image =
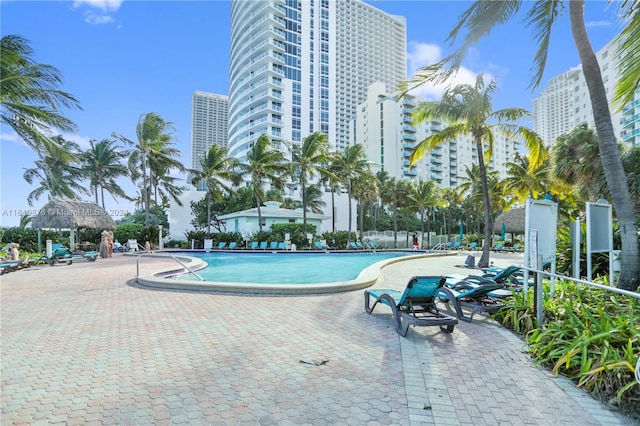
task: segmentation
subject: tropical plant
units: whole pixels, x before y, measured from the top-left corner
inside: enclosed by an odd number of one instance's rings
[[[417,183],[412,182],[410,186],[410,192],[408,199],[414,209],[418,211],[420,217],[421,231],[421,241],[424,246],[424,224],[429,207],[447,207],[447,202],[441,197],[441,192],[437,186],[435,180],[422,180]]]
[[[88,193],[81,183],[83,176],[82,170],[78,167],[79,153],[80,148],[75,142],[69,141],[59,135],[51,139],[52,143],[44,145],[39,153],[40,159],[35,161],[36,167],[25,170],[23,177],[30,185],[37,181],[39,186],[28,195],[27,201],[31,207],[44,193],[48,193],[49,200],[55,198],[77,199],[78,194]]]
[[[303,139],[301,145],[294,145],[292,152],[292,162],[293,172],[300,186],[303,215],[303,227],[306,231],[307,219],[307,196],[306,191],[310,184],[316,176],[326,176],[330,174],[327,165],[330,158],[329,151],[329,146],[326,135],[321,132],[316,132]]]
[[[372,201],[377,199],[379,190],[379,182],[375,175],[370,170],[355,177],[352,182],[352,186],[353,196],[358,203],[359,223],[360,236],[364,231],[364,215],[365,205],[367,201]]]
[[[380,198],[383,205],[389,207],[389,213],[393,220],[394,242],[394,248],[398,247],[397,235],[398,233],[398,209],[403,201],[407,196],[409,191],[408,188],[408,184],[397,178],[393,177],[385,180],[381,187],[380,194]]]
[[[329,154],[329,163],[328,168],[330,173],[326,175],[321,177],[321,183],[325,185],[329,189],[331,193],[331,205],[332,227],[332,232],[336,233],[336,218],[335,211],[336,213],[335,202],[335,192],[342,192],[342,178],[336,174],[337,168],[336,170],[335,161],[339,153],[333,152]]]
[[[367,159],[366,152],[363,145],[359,144],[355,144],[346,148],[342,153],[336,155],[331,166],[333,173],[341,179],[346,186],[348,197],[348,228],[346,248],[349,248],[351,235],[352,219],[353,180],[358,176],[370,170],[370,163]]]
[[[486,85],[482,73],[476,77],[475,85],[461,84],[445,90],[440,102],[422,102],[416,108],[413,115],[414,121],[419,123],[432,119],[439,119],[449,124],[442,131],[429,136],[417,144],[410,158],[411,165],[415,164],[425,153],[448,141],[470,133],[474,141],[481,181],[485,222],[485,241],[491,241],[493,227],[491,203],[487,181],[487,173],[485,164],[492,156],[495,133],[499,132],[513,138],[522,137],[529,150],[533,167],[543,160],[543,145],[539,136],[529,129],[516,123],[516,121],[530,115],[526,110],[519,108],[511,108],[494,111],[492,105],[492,97],[497,89],[497,84],[493,81]],[[489,264],[490,244],[485,244],[477,266],[486,268]],[[423,84],[426,80],[418,84]]]
[[[130,153],[128,162],[131,178],[134,183],[141,179],[140,185],[142,200],[145,212],[145,226],[149,226],[150,222],[149,213],[150,209],[152,186],[152,172],[157,176],[167,176],[167,171],[171,166],[184,170],[183,166],[172,157],[180,152],[170,146],[172,138],[173,127],[172,123],[164,121],[157,113],[143,113],[139,118],[136,128],[137,144],[121,134],[113,133],[114,137],[133,147]],[[155,179],[156,188],[160,179]]]
[[[617,285],[621,288],[630,289],[637,287],[640,279],[640,259],[636,219],[628,183],[624,170],[612,123],[609,105],[600,67],[587,33],[584,18],[584,0],[570,0],[568,9],[572,33],[582,65],[582,70],[589,93],[594,117],[600,155],[606,179],[622,234],[621,271]],[[441,83],[449,79],[454,72],[459,69],[470,47],[491,31],[495,27],[508,21],[517,14],[523,5],[530,6],[525,21],[532,27],[538,46],[532,68],[531,88],[536,88],[542,79],[550,45],[551,29],[565,7],[565,1],[545,1],[525,2],[518,0],[496,2],[476,1],[462,14],[448,37],[453,44],[461,31],[466,30],[462,46],[451,54],[435,64],[422,68],[417,75],[418,86],[427,82]],[[640,48],[640,5],[636,2],[626,0],[616,3],[626,24],[618,39],[622,76],[617,86],[616,98],[620,107],[630,100],[638,87],[640,68],[637,52]],[[533,152],[536,165],[537,153]]]
[[[124,150],[112,140],[104,139],[99,142],[90,139],[90,147],[80,155],[83,173],[89,178],[90,190],[95,196],[95,202],[99,205],[98,195],[100,191],[102,207],[105,208],[104,194],[105,190],[114,197],[129,199],[124,190],[117,184],[116,179],[121,176],[127,176],[129,173],[127,167],[121,162],[129,155],[128,151]]]
[[[303,197],[303,201],[302,205],[306,205],[306,209],[311,212],[321,214],[326,204],[323,200],[323,191],[319,185],[309,185],[306,189]],[[306,224],[302,228],[306,230]]]
[[[237,164],[236,160],[229,157],[227,153],[227,148],[214,144],[208,150],[200,159],[200,169],[190,171],[193,175],[192,184],[197,187],[200,183],[205,183],[207,190],[206,198],[207,200],[207,232],[211,233],[211,203],[212,199],[218,201],[222,199],[224,194],[231,193],[231,184],[238,182],[238,177],[234,170]]]
[[[529,197],[535,199],[542,199],[549,190],[549,173],[548,160],[532,169],[529,164],[530,162],[529,156],[525,154],[516,154],[514,160],[506,163],[507,171],[507,176],[502,182],[503,195],[510,197],[510,202],[516,202],[523,203]]]
[[[262,231],[262,227],[261,204],[266,201],[265,192],[265,185],[268,183],[278,189],[284,188],[285,180],[290,174],[290,164],[282,151],[274,148],[270,138],[266,135],[261,135],[252,146],[250,151],[247,155],[247,159],[246,163],[241,163],[237,166],[241,172],[249,176],[249,182],[256,204],[258,212],[259,230]]]
[[[0,40],[0,121],[11,127],[24,141],[31,148],[42,156],[46,151],[47,145],[56,144],[56,140],[52,139],[49,135],[55,132],[72,131],[76,129],[76,125],[70,120],[61,114],[62,108],[81,109],[78,101],[71,95],[58,89],[62,83],[62,76],[58,69],[50,65],[36,63],[32,58],[33,52],[28,40],[18,35],[5,35]]]

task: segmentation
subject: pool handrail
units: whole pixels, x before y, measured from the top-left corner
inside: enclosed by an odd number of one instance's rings
[[[153,254],[154,256],[158,256],[162,257],[162,255],[167,255],[175,260],[190,273],[194,275],[201,281],[206,281],[199,274],[191,269],[175,256],[173,254],[166,252],[161,252],[155,253],[151,252],[147,252],[143,253],[137,255],[136,266],[136,278],[140,277],[139,276],[139,262],[141,257],[145,255],[149,255]]]

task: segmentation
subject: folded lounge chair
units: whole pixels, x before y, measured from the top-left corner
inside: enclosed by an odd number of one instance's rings
[[[237,242],[233,241],[229,243],[228,248],[229,249],[235,249],[237,246]]]
[[[443,331],[451,333],[458,322],[455,318],[440,312],[435,306],[436,296],[446,281],[446,277],[436,276],[417,276],[411,278],[403,292],[392,289],[372,289],[364,291],[365,303],[365,311],[370,314],[379,302],[391,307],[397,333],[402,336],[406,336],[410,325],[419,326],[439,326]],[[375,302],[370,307],[370,298],[374,298]]]
[[[278,245],[277,249],[280,250],[286,250],[286,242],[279,242]]]
[[[502,306],[501,298],[495,295],[497,291],[505,289],[502,284],[495,283],[475,284],[463,281],[452,285],[442,287],[438,293],[438,298],[442,301],[451,303],[456,312],[457,318],[468,322],[472,321],[473,316],[478,312],[490,314],[497,312]],[[471,309],[471,315],[467,316],[464,313],[462,308],[466,308]],[[494,295],[491,295],[492,291]]]
[[[269,249],[274,250],[276,250],[278,245],[278,242],[274,241],[269,243]]]
[[[227,243],[224,241],[220,241],[222,242],[219,242],[217,249],[218,247],[218,249],[222,249],[226,248]],[[205,245],[205,249],[207,249],[206,244]],[[206,239],[205,242],[207,241]],[[211,248],[210,246],[209,249]]]
[[[266,241],[262,241],[264,242],[260,242],[259,248],[263,250],[266,250],[268,246],[268,242]]]

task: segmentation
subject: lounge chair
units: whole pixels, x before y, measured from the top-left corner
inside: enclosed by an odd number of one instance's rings
[[[277,248],[279,250],[286,250],[286,242],[279,242]]]
[[[396,332],[402,336],[406,336],[410,325],[419,326],[439,326],[443,331],[451,333],[458,322],[455,318],[440,312],[435,305],[436,296],[446,281],[446,277],[436,276],[417,276],[411,278],[403,292],[392,289],[370,289],[364,291],[365,303],[365,312],[371,314],[376,305],[381,302],[391,308],[395,324]],[[374,298],[375,302],[370,307],[370,298]]]
[[[502,243],[498,243],[494,245],[491,250],[495,251],[496,252],[502,251],[504,248],[504,244]]]
[[[471,242],[468,247],[469,250],[476,250],[478,243],[476,242]]]
[[[258,248],[259,243],[256,241],[252,241],[250,247],[250,249],[255,250],[257,248]]]
[[[358,250],[359,249],[356,243],[354,242],[350,242],[350,245],[351,249],[356,250]]]
[[[50,257],[44,256],[35,259],[35,263],[49,263],[50,266],[53,266],[57,263],[66,263],[67,265],[71,265],[73,261],[73,255],[71,251],[67,248],[59,244],[57,244]]]
[[[356,241],[358,242],[355,242],[355,244],[357,248],[357,249],[362,250],[364,249],[364,247],[360,241]]]
[[[129,250],[136,251],[140,250],[140,247],[136,239],[129,239],[127,243],[127,246]],[[205,244],[206,246],[206,242],[205,240]]]
[[[513,286],[524,286],[524,274],[520,266],[515,265],[511,265],[505,268],[489,268],[485,269],[482,278],[491,280],[503,284]],[[529,280],[529,285],[533,285],[534,283],[532,279]]]
[[[456,241],[453,245],[452,249],[453,248],[455,250],[459,250],[461,245],[460,241]]]
[[[15,271],[19,269],[22,263],[22,261],[18,260],[14,261],[4,261],[0,263],[0,274],[4,274],[6,273]]]
[[[270,250],[276,250],[278,245],[278,242],[274,241],[272,242],[270,242],[269,247]]]
[[[502,306],[501,298],[489,294],[504,288],[502,284],[494,283],[476,284],[472,284],[468,282],[460,282],[449,286],[443,286],[438,293],[438,297],[441,301],[451,303],[455,311],[458,318],[468,322],[472,321],[473,316],[478,312],[490,314],[497,312]],[[471,315],[467,316],[464,313],[462,308],[466,308],[471,309]]]
[[[226,248],[227,244],[225,241],[220,241],[217,248],[221,250]],[[205,242],[205,250],[207,249],[207,246]],[[206,242],[207,240],[204,241]],[[211,248],[210,246],[209,249]]]
[[[237,246],[237,242],[233,241],[229,243],[228,248],[228,249],[232,249],[231,250],[236,248]]]
[[[268,246],[268,242],[266,241],[262,241],[264,242],[260,242],[259,248],[263,250],[266,250]]]

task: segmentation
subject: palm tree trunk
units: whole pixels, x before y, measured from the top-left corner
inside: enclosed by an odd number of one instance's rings
[[[93,187],[95,195],[95,203],[98,204],[98,185],[97,185],[93,186]],[[104,206],[103,207],[104,209]]]
[[[348,228],[347,247],[345,248],[349,249],[350,247],[351,228],[352,218],[352,208],[351,203],[352,199],[351,186],[351,180],[352,179],[348,178],[348,213],[349,211],[348,218]]]
[[[601,159],[608,187],[611,195],[619,226],[621,238],[621,270],[617,285],[621,289],[635,290],[640,283],[640,259],[636,223],[627,178],[623,168],[613,128],[606,94],[599,65],[586,31],[584,21],[584,0],[573,0],[569,2],[572,33],[577,47],[583,68],[583,72],[590,96],[598,139]]]
[[[143,192],[144,202],[143,200],[145,211],[145,227],[149,226],[150,215],[149,210],[149,192],[147,183],[146,162],[146,153],[142,151],[142,161],[143,183]]]
[[[207,192],[207,233],[209,234],[211,233],[210,229],[211,225],[211,195],[209,189]]]
[[[425,209],[421,209],[421,236],[420,247],[421,249],[424,248],[424,229]]]
[[[335,235],[336,229],[336,219],[335,214],[336,210],[335,205],[335,190],[333,187],[331,191],[332,207],[332,231]]]
[[[262,231],[262,227],[261,212],[261,203],[258,197],[256,197],[257,208],[258,214],[259,227],[259,231]]]
[[[305,193],[306,189],[305,180],[301,177],[300,181],[301,183],[302,204],[303,210],[303,232],[306,236],[307,230],[307,216],[306,212],[307,210]]]
[[[102,207],[103,209],[105,208],[104,191],[104,187],[100,186],[101,196],[102,203]],[[97,202],[96,203],[97,205]]]
[[[398,229],[398,223],[397,218],[398,214],[397,210],[397,206],[394,202],[393,209],[393,215],[394,243],[394,248],[398,248],[398,241],[397,237]]]
[[[484,157],[482,139],[480,135],[474,135],[477,152],[481,183],[483,195],[484,213],[485,222],[484,235],[484,243],[481,257],[478,263],[478,268],[484,268],[489,266],[489,261],[491,245],[491,239],[493,231],[493,224],[491,218],[491,208],[486,171],[486,167],[484,161]]]

